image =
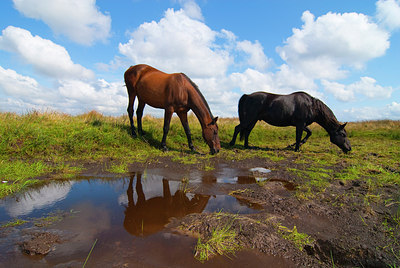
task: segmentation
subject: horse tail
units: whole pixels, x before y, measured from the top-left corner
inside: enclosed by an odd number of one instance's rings
[[[246,113],[245,108],[245,102],[248,97],[248,95],[247,94],[243,94],[239,101],[238,108],[238,109],[240,124],[243,124],[245,120]],[[240,139],[241,141],[245,138],[244,137],[243,133],[244,135],[245,128],[243,127],[241,127],[240,132]]]
[[[130,76],[134,75],[136,74],[131,74],[135,71],[134,70],[132,65],[131,67],[127,69],[127,70],[124,74],[124,79],[126,88],[127,88],[128,95],[132,95],[130,94],[134,91],[134,87],[132,82],[130,78]]]

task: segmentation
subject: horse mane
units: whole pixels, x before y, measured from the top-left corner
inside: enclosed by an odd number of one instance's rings
[[[199,95],[200,96],[208,111],[212,119],[214,118],[214,117],[207,102],[204,97],[200,91],[198,87],[186,74],[182,73],[181,73],[193,87]]]
[[[320,100],[316,98],[313,98],[315,103],[316,108],[319,113],[317,117],[318,119],[318,123],[323,127],[329,132],[331,130],[336,130],[339,125],[340,127],[340,124],[336,117],[330,108],[324,103]]]

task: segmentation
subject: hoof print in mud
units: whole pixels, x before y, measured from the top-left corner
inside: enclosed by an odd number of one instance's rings
[[[45,232],[47,233],[36,233],[32,234],[32,236],[30,240],[22,242],[21,244],[21,248],[22,252],[28,255],[45,255],[52,251],[55,243],[59,243],[61,238],[57,235],[51,233]]]

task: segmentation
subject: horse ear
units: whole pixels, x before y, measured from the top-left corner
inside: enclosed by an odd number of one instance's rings
[[[208,126],[216,124],[216,123],[218,119],[218,117],[213,118],[212,120],[208,125]]]
[[[338,131],[343,130],[347,124],[347,122],[343,124],[339,126],[339,127]]]

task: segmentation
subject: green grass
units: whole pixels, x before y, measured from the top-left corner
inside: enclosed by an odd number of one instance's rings
[[[235,127],[239,122],[237,118],[219,118],[218,123],[222,149],[218,155],[209,155],[209,149],[202,137],[200,124],[195,116],[189,115],[189,124],[191,128],[193,142],[199,154],[192,153],[188,148],[186,137],[178,117],[173,116],[167,140],[169,151],[165,152],[158,149],[162,136],[163,118],[143,117],[144,136],[135,139],[130,136],[129,120],[127,116],[109,117],[94,111],[77,116],[56,113],[46,113],[32,112],[22,115],[11,113],[0,113],[0,180],[5,182],[0,184],[0,198],[41,182],[41,179],[70,178],[82,171],[84,164],[109,162],[105,171],[116,173],[126,173],[130,163],[155,161],[159,158],[166,157],[181,164],[192,165],[204,170],[213,170],[217,159],[236,161],[255,158],[276,162],[293,161],[297,166],[289,166],[288,171],[294,175],[301,177],[304,181],[299,189],[304,198],[313,198],[325,189],[330,182],[337,180],[347,183],[356,180],[361,180],[369,182],[371,194],[384,185],[400,184],[400,121],[378,121],[350,123],[346,127],[353,149],[350,154],[344,155],[338,147],[330,143],[328,134],[319,126],[315,124],[311,125],[312,135],[306,144],[301,147],[301,152],[284,149],[295,140],[295,127],[277,128],[260,121],[250,134],[249,141],[252,150],[245,150],[242,142],[238,140],[234,148],[228,146]]]
[[[29,221],[19,219],[15,219],[15,220],[10,221],[4,224],[0,225],[0,228],[6,228],[18,226],[22,225],[28,222]]]
[[[295,226],[291,229],[281,225],[278,225],[277,228],[278,228],[278,232],[282,235],[283,238],[290,241],[301,251],[303,250],[305,245],[310,245],[313,243],[313,239],[307,234],[303,233],[299,233],[296,226]]]
[[[240,249],[240,247],[235,239],[237,235],[235,231],[231,229],[231,225],[228,224],[222,227],[214,229],[211,234],[211,237],[203,241],[199,238],[196,246],[194,255],[196,259],[200,261],[200,262],[204,262],[208,260],[212,257],[216,255],[224,255],[229,257],[229,255],[234,255],[236,251]]]

